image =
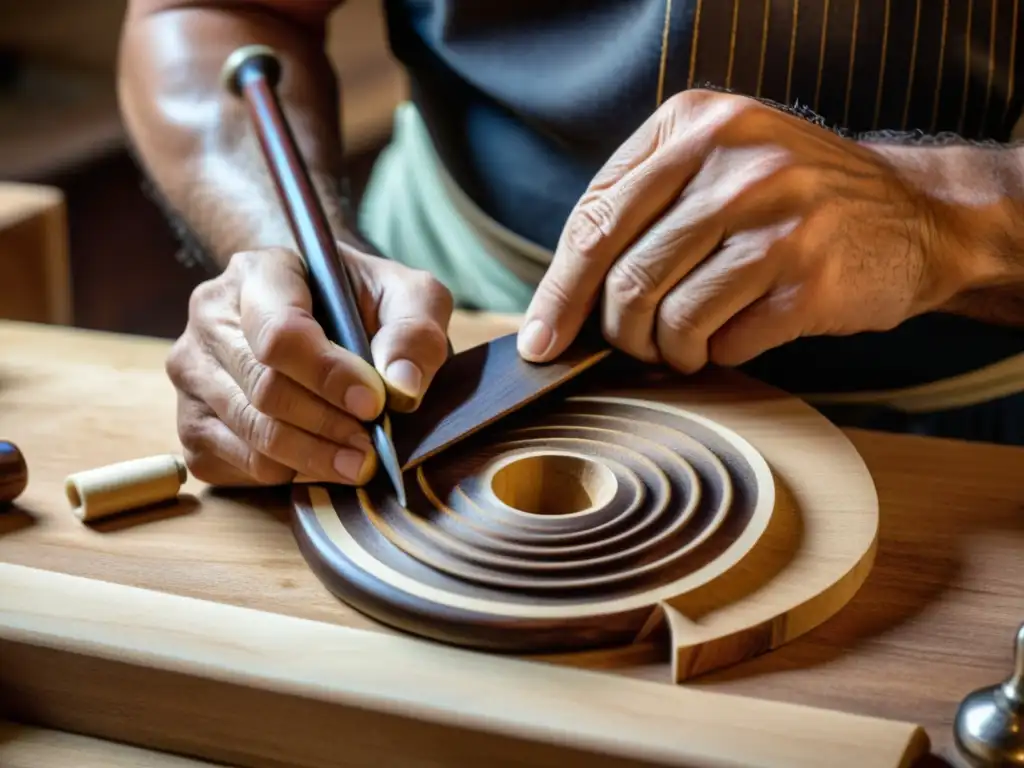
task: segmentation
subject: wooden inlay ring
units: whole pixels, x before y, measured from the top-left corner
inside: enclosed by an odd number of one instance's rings
[[[386,623],[449,642],[508,651],[569,650],[628,642],[640,635],[662,602],[699,588],[734,567],[753,548],[768,525],[776,502],[773,476],[762,456],[739,435],[697,414],[678,407],[640,399],[587,395],[567,398],[535,422],[456,445],[407,473],[408,507],[399,506],[385,481],[360,489],[312,485],[295,487],[297,539],[312,567],[331,590],[358,609]]]

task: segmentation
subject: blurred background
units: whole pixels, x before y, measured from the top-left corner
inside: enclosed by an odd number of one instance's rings
[[[199,267],[187,268],[176,259],[178,244],[162,215],[146,195],[141,177],[127,152],[116,103],[115,72],[118,41],[125,4],[122,0],[0,0],[0,318],[66,323],[90,329],[173,337],[184,328],[189,292],[205,275]],[[341,101],[346,146],[357,197],[378,152],[388,140],[393,107],[405,96],[405,80],[388,52],[380,0],[348,0],[330,21],[329,53],[345,86]],[[61,191],[62,203],[57,203],[40,185]]]

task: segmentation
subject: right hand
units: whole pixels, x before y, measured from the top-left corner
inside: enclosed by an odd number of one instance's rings
[[[364,423],[377,417],[384,405],[387,390],[391,410],[413,411],[448,353],[447,327],[453,310],[451,294],[429,274],[338,244],[353,281],[374,359],[374,366],[331,342],[311,314],[312,301],[304,264],[297,254],[281,248],[235,254],[222,274],[197,286],[191,297],[187,327],[172,349],[165,368],[178,393],[178,431],[190,472],[199,479],[216,486],[278,485],[300,479],[354,485],[365,484],[377,470],[377,459]]]

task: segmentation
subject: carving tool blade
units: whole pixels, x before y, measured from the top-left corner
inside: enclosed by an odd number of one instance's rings
[[[372,441],[377,451],[380,462],[394,487],[397,499],[401,506],[405,507],[407,502],[402,473],[402,469],[399,462],[396,451],[390,436],[390,423],[386,418],[384,423],[376,423],[373,430]]]

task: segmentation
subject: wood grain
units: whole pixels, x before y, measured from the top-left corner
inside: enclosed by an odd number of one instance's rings
[[[0,721],[0,765],[4,768],[216,768],[212,763],[190,759],[104,740],[86,737],[70,733]],[[236,768],[222,765],[218,768]]]
[[[876,483],[881,513],[876,563],[860,592],[838,616],[783,647],[735,667],[690,681],[688,685],[924,723],[941,758],[958,765],[950,750],[950,728],[959,700],[973,689],[1004,679],[1012,667],[1011,640],[1023,613],[1024,484],[1019,481],[1024,449],[845,429]],[[340,604],[313,575],[298,550],[288,523],[288,496],[283,492],[218,494],[191,479],[177,504],[88,529],[68,514],[62,479],[80,468],[177,450],[174,392],[162,370],[169,343],[142,338],[13,323],[0,323],[0,434],[16,443],[31,460],[29,486],[13,508],[0,515],[0,560],[96,579],[386,633],[382,626]],[[455,315],[451,336],[457,349],[515,330],[518,317]],[[632,659],[618,659],[609,673],[664,681],[668,673],[665,661],[640,653]]]
[[[0,563],[0,687],[18,716],[102,737],[115,737],[132,744],[248,766],[329,767],[342,763],[353,766],[424,764],[510,766],[671,766],[690,768],[818,768],[825,753],[831,768],[905,768],[927,751],[927,737],[916,725],[650,683],[459,650],[404,637],[378,634]]]
[[[494,651],[547,654],[602,649],[608,654],[636,655],[638,645],[659,646],[676,682],[765,653],[821,624],[847,604],[867,577],[875,556],[879,506],[871,477],[845,436],[805,403],[736,373],[718,370],[689,378],[642,366],[628,372],[617,366],[615,374],[582,377],[570,394],[558,392],[407,472],[408,506],[400,504],[387,482],[377,481],[360,490],[307,484],[295,487],[297,539],[313,570],[340,599],[386,624],[444,642]],[[503,503],[493,482],[516,467],[519,486],[502,490],[506,497],[533,489],[545,477],[544,461],[570,461],[582,472],[589,466],[605,471],[603,500],[595,506],[596,487],[585,493],[585,506],[533,513]],[[458,380],[476,378],[455,365],[434,381],[440,393],[455,392]],[[489,407],[491,389],[484,388],[459,404],[466,412]],[[559,472],[559,502],[574,482],[571,471]],[[502,355],[489,349],[510,340],[504,337],[484,347],[481,361]],[[605,665],[609,660],[588,655],[566,663]]]

